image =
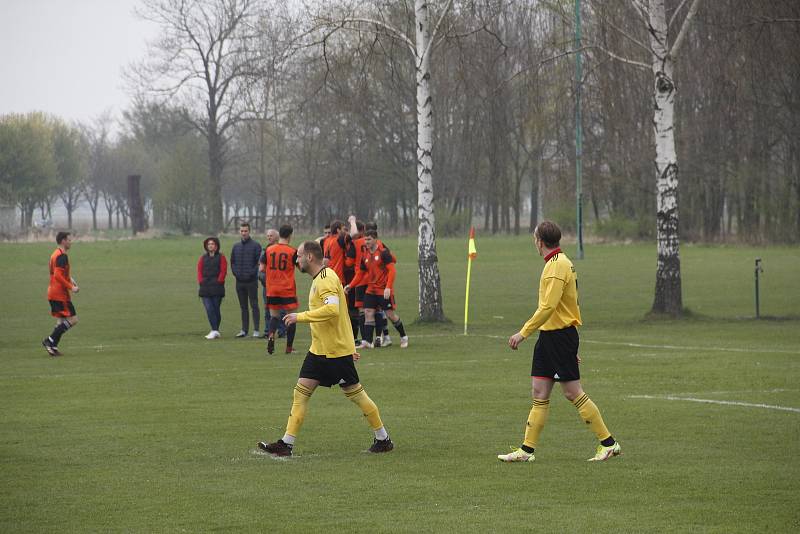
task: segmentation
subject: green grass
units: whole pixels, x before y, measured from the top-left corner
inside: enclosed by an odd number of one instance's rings
[[[180,238],[139,241],[76,242],[70,257],[82,291],[74,298],[81,322],[61,340],[64,358],[48,358],[38,342],[52,327],[45,295],[50,244],[0,244],[0,268],[4,282],[0,328],[0,532],[178,531],[399,532],[653,531],[714,532],[788,532],[800,529],[800,412],[665,399],[672,396],[800,408],[800,249],[776,247],[763,248],[683,246],[684,304],[693,313],[689,319],[658,321],[644,319],[653,299],[655,246],[587,246],[586,259],[577,263],[585,327],[581,328],[583,384],[624,449],[623,457],[597,465],[585,463],[596,443],[568,402],[556,394],[534,464],[501,465],[494,456],[520,442],[529,406],[530,340],[514,353],[504,343],[533,312],[541,263],[527,237],[480,238],[473,273],[470,337],[462,334],[465,239],[439,241],[445,312],[452,322],[442,326],[413,324],[416,310],[415,242],[410,239],[388,239],[398,256],[398,304],[412,340],[408,351],[394,347],[366,353],[358,367],[363,383],[379,407],[397,448],[389,455],[364,455],[372,436],[358,410],[337,389],[316,391],[292,460],[279,462],[255,452],[255,442],[281,437],[302,355],[266,357],[263,340],[233,340],[239,312],[231,282],[223,307],[222,341],[205,341],[208,324],[196,295],[195,268],[201,240]],[[762,313],[773,319],[753,320],[753,258],[763,257]],[[296,346],[304,350],[309,340],[308,327],[300,326]],[[303,303],[310,283],[301,274],[298,289]],[[228,253],[234,238],[222,241]]]

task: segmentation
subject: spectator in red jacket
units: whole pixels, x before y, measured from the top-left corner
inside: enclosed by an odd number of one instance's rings
[[[206,339],[215,339],[220,337],[219,329],[221,321],[221,302],[225,295],[224,283],[227,272],[227,261],[224,255],[219,252],[220,246],[219,238],[209,237],[204,240],[203,245],[206,253],[200,256],[197,265],[197,278],[199,286],[199,295],[203,302],[211,328],[210,332],[206,335]]]

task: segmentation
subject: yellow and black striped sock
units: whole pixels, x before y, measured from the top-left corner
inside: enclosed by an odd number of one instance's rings
[[[532,407],[527,420],[524,439],[523,443],[526,447],[535,448],[538,442],[541,433],[549,415],[550,399],[534,399]]]
[[[293,401],[286,429],[286,434],[295,437],[297,436],[305,418],[308,403],[314,391],[298,383],[295,386],[293,394]]]
[[[362,385],[354,390],[345,392],[346,397],[357,405],[358,405],[364,415],[367,419],[373,431],[377,431],[383,427],[383,425],[378,408],[366,393]]]
[[[574,406],[576,407],[580,416],[595,434],[600,441],[605,440],[611,436],[603,420],[599,410],[592,400],[584,393],[583,393],[573,401]]]

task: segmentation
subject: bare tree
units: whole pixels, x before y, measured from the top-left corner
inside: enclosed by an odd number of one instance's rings
[[[258,55],[252,53],[256,36],[252,28],[252,19],[259,7],[258,0],[145,0],[141,16],[158,24],[163,32],[162,37],[150,44],[149,58],[134,68],[133,77],[136,84],[157,96],[180,101],[187,111],[186,118],[205,138],[208,144],[209,176],[209,225],[211,230],[218,231],[223,229],[222,188],[223,174],[227,159],[227,145],[231,128],[241,121],[248,114],[238,87],[256,73],[255,61]]]

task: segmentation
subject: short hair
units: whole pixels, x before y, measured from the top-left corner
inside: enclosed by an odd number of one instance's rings
[[[356,227],[358,232],[364,232],[365,228],[365,223],[362,221],[361,220],[357,220],[356,223]]]
[[[371,238],[376,239],[378,238],[378,234],[376,230],[372,229],[370,229],[365,231],[365,237],[373,237]]]
[[[292,235],[293,231],[293,227],[289,224],[285,224],[280,227],[280,228],[278,233],[281,238],[287,239]]]
[[[65,232],[61,231],[63,232],[58,232],[56,236],[56,243],[60,245],[61,244],[63,240],[67,239],[71,234],[70,232]]]
[[[322,249],[320,245],[317,241],[306,241],[302,243],[303,253],[310,253],[314,256],[316,260],[321,261],[323,260],[323,253]]]
[[[540,239],[547,248],[555,248],[559,246],[561,237],[561,231],[557,224],[551,221],[546,220],[539,223],[534,231],[534,235]]]
[[[249,231],[251,229],[250,224],[249,222],[245,221],[242,222],[241,221],[239,225],[240,229],[246,226]]]
[[[339,230],[343,225],[342,221],[338,220],[335,220],[330,223],[330,230],[331,234],[336,233],[338,233]]]
[[[369,221],[364,224],[366,230],[373,230],[377,231],[378,227],[377,223],[374,221]]]

